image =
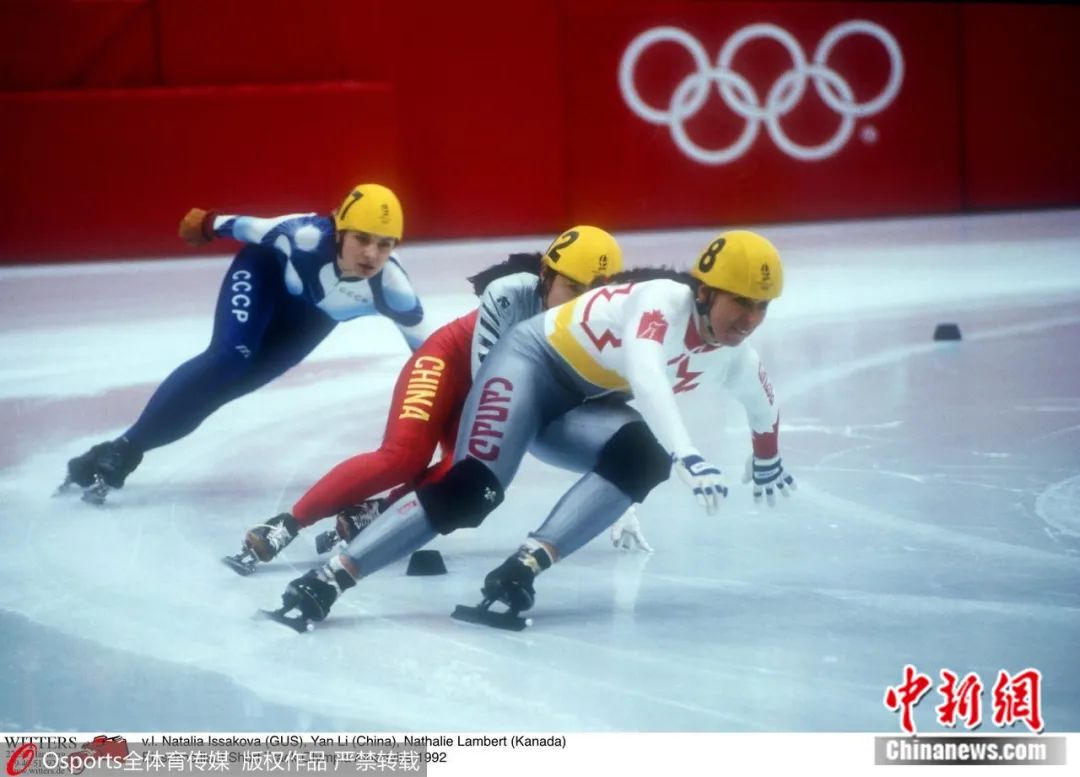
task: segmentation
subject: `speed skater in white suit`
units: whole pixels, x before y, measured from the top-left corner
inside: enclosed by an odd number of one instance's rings
[[[776,492],[788,496],[796,483],[783,467],[778,448],[778,412],[771,384],[756,352],[744,341],[764,320],[770,302],[782,294],[783,269],[778,252],[768,240],[748,230],[722,233],[707,246],[688,273],[664,269],[633,270],[615,276],[610,283],[519,325],[492,350],[475,380],[464,409],[452,467],[442,479],[405,496],[326,565],[289,583],[275,617],[301,629],[326,617],[337,598],[359,580],[426,544],[438,534],[478,526],[501,502],[530,443],[544,427],[573,409],[594,401],[605,406],[637,399],[640,420],[622,425],[596,452],[594,465],[560,499],[546,519],[521,548],[485,578],[480,608],[464,608],[464,618],[519,629],[524,622],[516,614],[533,606],[535,576],[585,545],[669,476],[672,467],[709,515],[729,493],[720,470],[705,460],[695,446],[675,401],[675,393],[699,388],[698,377],[712,377],[745,406],[753,440],[747,481],[753,481],[755,499],[774,505]],[[494,614],[486,609],[495,601],[505,602],[510,613]]]

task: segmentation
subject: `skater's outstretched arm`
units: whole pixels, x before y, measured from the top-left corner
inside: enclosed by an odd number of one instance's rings
[[[675,400],[673,390],[666,375],[663,345],[666,338],[681,336],[691,323],[692,299],[683,285],[659,283],[644,285],[628,302],[622,339],[626,377],[645,422],[664,448],[671,453],[676,473],[693,492],[701,505],[711,514],[727,494],[720,470],[706,461],[696,449]]]
[[[723,386],[745,409],[752,437],[754,455],[760,458],[770,458],[778,454],[778,426],[779,414],[773,386],[756,351],[747,344],[737,349],[723,380]]]
[[[763,364],[753,348],[744,345],[730,367],[724,381],[725,388],[733,394],[745,408],[752,436],[752,455],[748,458],[745,472],[742,479],[744,483],[753,482],[755,502],[761,502],[763,496],[769,506],[774,506],[777,492],[789,497],[796,486],[796,480],[784,469],[779,452],[779,413],[774,389]]]
[[[425,318],[424,310],[407,274],[395,256],[391,255],[388,262],[380,273],[371,278],[371,283],[374,305],[377,312],[393,321],[405,339],[411,350],[416,351],[431,334],[432,328],[429,320]]]
[[[293,246],[278,242],[282,235],[296,234],[303,226],[310,226],[316,231],[301,234],[305,249],[310,250],[314,245],[307,245],[311,238],[318,238],[318,227],[311,224],[318,217],[316,213],[291,214],[270,218],[225,214],[193,207],[182,219],[179,230],[179,236],[192,247],[202,247],[217,238],[229,238],[248,243],[273,247],[288,256]]]

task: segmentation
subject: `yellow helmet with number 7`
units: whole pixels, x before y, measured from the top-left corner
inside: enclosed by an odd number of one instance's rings
[[[783,288],[783,267],[778,251],[770,241],[758,234],[748,230],[735,230],[722,233],[703,250],[689,274],[711,288],[726,291],[752,300],[773,300],[781,295]]]
[[[579,225],[565,231],[556,238],[542,256],[543,264],[560,274],[576,282],[588,286],[598,277],[608,277],[623,270],[622,251],[614,237],[603,229],[586,225]]]
[[[338,231],[348,230],[368,233],[388,237],[400,240],[403,232],[403,213],[398,197],[388,188],[378,184],[369,183],[355,186],[343,202],[335,214],[335,225]]]

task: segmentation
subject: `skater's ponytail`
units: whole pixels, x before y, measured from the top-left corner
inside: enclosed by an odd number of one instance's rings
[[[482,296],[487,287],[495,280],[511,275],[524,272],[539,276],[541,265],[541,253],[518,253],[512,254],[504,261],[489,267],[472,276],[467,278],[473,286],[474,292],[477,296]]]
[[[670,267],[664,266],[657,267],[647,266],[625,270],[606,278],[599,278],[591,284],[589,288],[625,283],[634,283],[662,279],[672,280],[686,285],[695,291],[701,282],[691,276],[688,272],[676,270]]]

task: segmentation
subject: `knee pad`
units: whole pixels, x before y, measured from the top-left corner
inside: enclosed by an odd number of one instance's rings
[[[634,421],[623,426],[608,440],[599,454],[594,471],[631,497],[634,502],[641,503],[654,487],[668,478],[671,470],[671,457],[662,447],[644,421]]]
[[[477,459],[467,458],[454,464],[443,478],[436,482],[422,486],[417,491],[417,498],[424,509],[433,528],[441,534],[448,534],[459,528],[475,528],[503,501],[504,491],[494,473],[484,464]]]

